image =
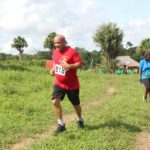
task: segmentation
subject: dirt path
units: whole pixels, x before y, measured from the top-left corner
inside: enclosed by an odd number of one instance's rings
[[[35,136],[31,138],[28,138],[22,139],[20,143],[17,143],[11,146],[8,150],[24,150],[29,147],[33,144],[42,140],[46,139],[49,135],[53,133],[53,132],[56,127],[56,125],[51,125],[53,126],[50,126],[48,130],[45,133],[33,135]],[[110,87],[106,92],[103,97],[100,98],[100,100],[92,101],[87,103],[86,101],[86,105],[82,104],[82,110],[83,108],[84,112],[86,112],[90,109],[94,108],[94,107],[103,105],[105,103],[109,100],[112,95],[116,93],[116,89],[114,87]],[[64,120],[67,122],[71,122],[71,121],[75,120],[76,116],[75,114],[72,114],[64,116]]]
[[[142,132],[138,134],[137,135],[135,145],[136,145],[135,150],[150,150],[150,133],[146,132]]]

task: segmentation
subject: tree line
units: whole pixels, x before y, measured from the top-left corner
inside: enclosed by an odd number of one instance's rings
[[[93,35],[93,40],[100,50],[98,51],[94,50],[90,52],[85,49],[86,48],[75,47],[75,48],[79,53],[84,63],[84,68],[86,69],[91,68],[95,68],[99,64],[100,67],[104,67],[110,70],[112,69],[115,63],[115,58],[118,56],[125,55],[129,56],[137,61],[140,61],[141,57],[145,55],[145,51],[146,52],[150,50],[150,38],[143,39],[140,43],[139,46],[135,47],[133,45],[129,40],[124,47],[123,42],[124,32],[116,25],[118,24],[113,23],[109,23],[100,25],[97,29]],[[18,57],[20,61],[25,60],[34,60],[32,59],[39,60],[52,59],[52,50],[54,49],[53,40],[56,34],[56,32],[51,32],[45,39],[43,45],[44,48],[48,48],[50,50],[48,51],[39,51],[35,54],[34,55],[24,54],[24,48],[29,46],[28,45],[28,44],[24,37],[19,36],[13,39],[13,41],[11,45],[12,48],[16,48],[17,49],[19,53],[19,57]],[[17,59],[17,56],[15,56],[8,54],[0,53],[0,59],[1,61],[11,59]]]

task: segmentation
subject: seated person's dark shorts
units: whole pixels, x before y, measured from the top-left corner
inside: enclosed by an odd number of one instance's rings
[[[71,90],[66,90],[62,88],[57,85],[54,85],[54,88],[52,96],[52,100],[59,98],[59,99],[63,100],[65,96],[65,93],[72,104],[72,105],[76,106],[74,105],[79,105],[80,104],[79,93],[79,89]]]

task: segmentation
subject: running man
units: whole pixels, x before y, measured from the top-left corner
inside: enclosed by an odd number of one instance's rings
[[[58,126],[55,132],[57,134],[66,130],[65,125],[65,123],[63,119],[62,112],[61,102],[64,98],[66,94],[68,98],[74,107],[75,111],[77,115],[77,124],[79,128],[83,128],[84,126],[84,121],[81,114],[81,110],[79,94],[79,90],[80,86],[79,87],[79,82],[77,74],[77,69],[81,67],[82,63],[82,62],[76,50],[68,46],[64,36],[62,35],[56,35],[54,38],[54,44],[55,48],[53,52],[53,56],[54,64],[53,68],[50,72],[50,73],[53,77],[55,75],[56,80],[55,80],[53,93],[52,96],[52,102],[54,106],[55,113],[57,120]]]

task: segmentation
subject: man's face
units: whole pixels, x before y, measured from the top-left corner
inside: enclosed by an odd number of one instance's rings
[[[64,39],[63,39],[59,37],[55,37],[54,40],[54,45],[56,49],[57,47],[60,51],[65,47],[65,43]]]

